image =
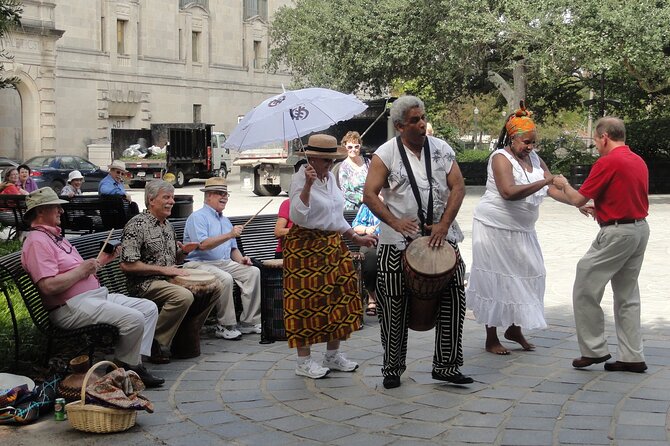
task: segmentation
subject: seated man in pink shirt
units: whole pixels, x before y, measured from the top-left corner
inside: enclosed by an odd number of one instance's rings
[[[101,255],[99,259],[83,260],[75,248],[62,236],[59,226],[63,202],[51,188],[45,187],[30,193],[26,198],[27,209],[24,219],[30,222],[31,228],[24,242],[21,257],[22,264],[39,290],[45,307],[52,322],[59,327],[70,329],[93,324],[104,323],[116,326],[119,330],[120,338],[115,350],[116,361],[119,366],[136,372],[147,387],[159,387],[165,380],[150,373],[141,362],[141,354],[150,355],[158,313],[156,305],[151,301],[108,292],[107,288],[101,286],[95,274],[100,267],[114,259],[117,253]]]

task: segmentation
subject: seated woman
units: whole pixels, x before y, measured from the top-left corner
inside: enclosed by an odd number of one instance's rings
[[[26,164],[22,164],[17,167],[18,173],[18,180],[17,185],[22,189],[28,193],[32,192],[38,189],[37,183],[30,176],[31,172],[31,168]]]
[[[20,188],[17,184],[19,180],[19,174],[17,169],[13,168],[6,171],[2,183],[0,183],[0,194],[17,195],[26,195],[29,193],[24,190]]]
[[[78,196],[82,194],[81,186],[84,180],[83,175],[77,170],[73,170],[68,177],[67,185],[62,189],[60,195],[62,196],[66,196],[70,198],[74,196]]]
[[[361,268],[362,272],[364,285],[368,293],[368,303],[366,309],[366,314],[372,316],[376,316],[376,291],[375,291],[377,272],[377,250],[375,246],[370,247],[361,246],[360,251],[364,256]],[[379,229],[380,221],[370,210],[365,204],[362,204],[358,211],[356,216],[352,222],[352,227],[356,234],[363,235],[374,235],[379,236]]]

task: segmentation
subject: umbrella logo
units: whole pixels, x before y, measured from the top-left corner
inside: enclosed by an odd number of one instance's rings
[[[274,107],[282,103],[286,98],[284,95],[281,96],[269,102],[268,106],[270,107]]]
[[[306,119],[309,115],[310,112],[304,106],[300,106],[289,110],[290,111],[290,115],[293,120],[302,120]]]

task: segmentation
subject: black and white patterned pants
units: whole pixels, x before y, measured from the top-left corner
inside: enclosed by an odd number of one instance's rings
[[[402,252],[393,245],[380,245],[378,250],[377,265],[377,311],[380,323],[382,344],[384,351],[382,372],[383,376],[399,376],[405,371],[408,333],[408,298],[405,292],[405,285],[402,264]],[[441,298],[435,331],[435,346],[433,360],[433,371],[444,376],[459,374],[459,366],[463,366],[462,337],[463,324],[466,308],[466,302],[463,284],[465,271],[464,262],[460,261],[457,266],[453,278]],[[451,245],[461,259],[457,244],[450,241]]]

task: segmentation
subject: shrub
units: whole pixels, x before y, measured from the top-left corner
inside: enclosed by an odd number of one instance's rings
[[[544,139],[540,141],[538,152],[540,156],[545,162],[553,174],[561,174],[569,178],[571,173],[571,167],[575,165],[590,165],[594,163],[597,158],[586,145],[583,139],[573,136],[563,136],[556,139]]]
[[[626,142],[632,149],[646,160],[670,160],[670,118],[660,118],[637,121],[626,123]]]
[[[475,150],[471,149],[469,150],[465,150],[458,152],[456,156],[458,163],[471,162],[481,162],[487,164],[491,152],[487,150]]]

